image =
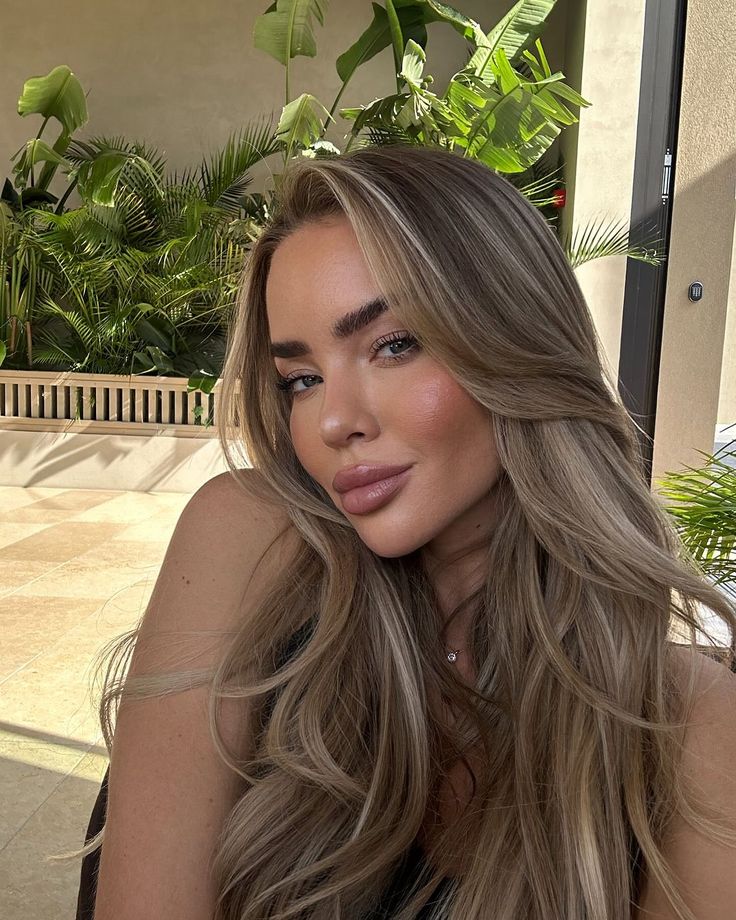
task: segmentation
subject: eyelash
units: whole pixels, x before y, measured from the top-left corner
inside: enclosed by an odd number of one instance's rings
[[[376,354],[383,346],[397,342],[401,342],[406,341],[411,343],[410,347],[405,351],[388,359],[391,362],[399,362],[403,360],[414,353],[419,344],[415,338],[407,333],[402,332],[400,333],[391,333],[377,340],[371,347],[371,354]],[[278,378],[275,385],[280,390],[287,392],[287,394],[294,396],[307,392],[312,386],[298,392],[293,390],[293,384],[299,380],[320,375],[297,375]]]

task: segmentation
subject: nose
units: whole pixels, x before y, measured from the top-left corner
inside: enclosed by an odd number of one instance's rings
[[[347,445],[357,438],[371,440],[380,430],[374,407],[370,405],[364,385],[358,380],[355,372],[347,372],[343,374],[332,373],[329,381],[325,380],[320,384],[319,430],[324,443],[330,447],[339,448]]]

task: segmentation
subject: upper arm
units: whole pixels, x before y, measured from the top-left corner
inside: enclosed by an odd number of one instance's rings
[[[124,697],[118,709],[111,754],[106,825],[100,861],[95,920],[169,920],[210,920],[214,913],[215,895],[209,865],[222,825],[238,796],[240,779],[223,763],[211,739],[207,713],[208,685],[151,699],[133,701]],[[175,527],[138,634],[128,674],[139,675],[209,667],[216,663],[260,589],[266,587],[273,562],[255,567],[273,539],[286,531],[287,541],[277,540],[267,557],[282,565],[289,545],[288,518],[282,510],[244,494],[228,474],[220,474],[203,485],[189,500]],[[248,719],[245,700],[222,700],[220,728],[226,745],[236,754],[245,754],[250,743],[243,730]],[[190,632],[203,629],[214,631],[210,640],[196,639]]]
[[[697,696],[685,735],[680,769],[683,780],[716,811],[736,832],[736,675],[698,652]],[[662,845],[664,857],[670,864],[682,897],[699,920],[725,920],[736,914],[736,849],[711,840],[697,831],[677,814],[671,822]],[[645,877],[637,920],[674,920],[675,915],[658,883]]]

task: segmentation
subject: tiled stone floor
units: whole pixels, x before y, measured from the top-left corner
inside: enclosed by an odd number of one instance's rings
[[[80,861],[48,862],[47,856],[81,847],[108,757],[93,700],[92,674],[95,657],[108,641],[133,627],[143,614],[176,521],[190,494],[179,493],[0,487],[0,850],[0,917],[6,920],[70,920],[75,913]]]

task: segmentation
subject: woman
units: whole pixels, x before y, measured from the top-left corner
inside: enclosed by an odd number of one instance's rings
[[[645,481],[634,425],[622,405],[574,273],[540,213],[502,177],[476,162],[444,150],[390,145],[291,164],[280,180],[277,209],[250,254],[223,375],[221,439],[232,473],[212,479],[191,499],[176,529],[140,631],[126,682],[107,678],[100,711],[111,757],[109,809],[95,918],[316,918],[441,917],[456,920],[630,920],[715,920],[732,916],[736,899],[736,787],[729,771],[736,754],[732,652],[707,657],[694,648],[703,607],[717,615],[733,637],[736,608],[697,571]],[[113,739],[108,709],[122,696]]]

